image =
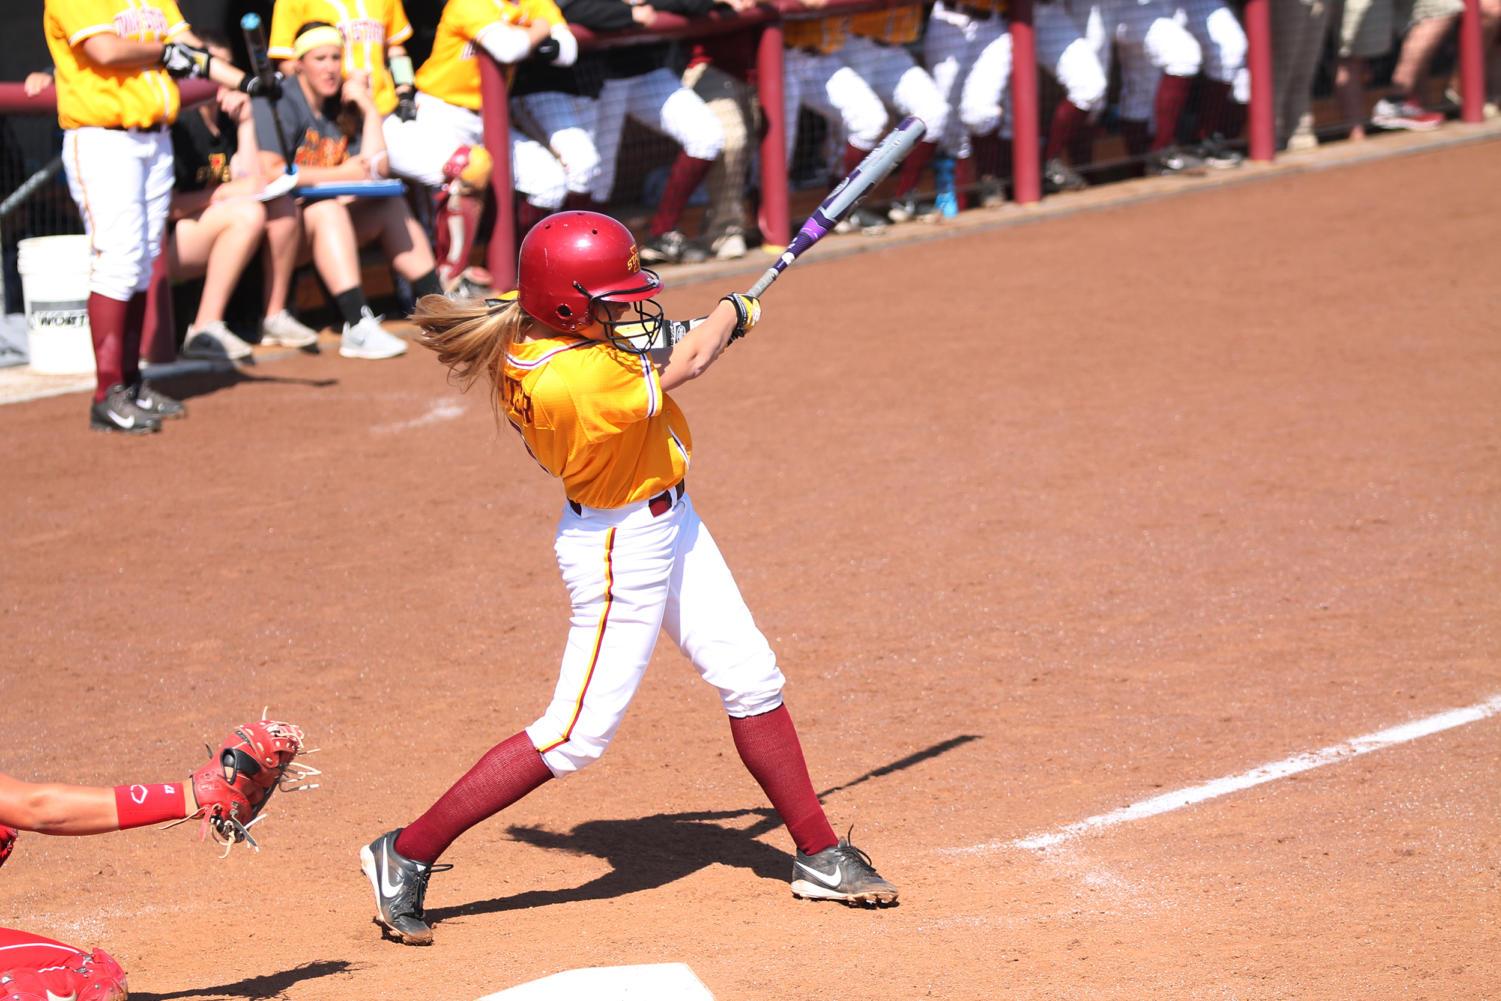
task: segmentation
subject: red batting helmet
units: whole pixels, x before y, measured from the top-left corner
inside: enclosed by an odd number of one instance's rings
[[[663,284],[654,272],[641,268],[639,249],[630,230],[613,218],[594,212],[566,211],[548,216],[534,226],[522,241],[519,258],[518,301],[528,314],[551,329],[573,334],[595,322],[604,325],[612,340],[619,344],[608,312],[596,307],[601,302],[637,303],[637,319],[630,321],[654,328],[660,324],[660,309],[653,315],[641,308],[661,290]]]

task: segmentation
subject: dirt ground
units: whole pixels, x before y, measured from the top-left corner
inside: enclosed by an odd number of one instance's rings
[[[145,441],[88,434],[80,395],[1,408],[0,769],[24,778],[110,784],[181,777],[232,723],[264,706],[307,727],[327,778],[317,793],[273,801],[259,853],[220,860],[186,828],[71,840],[25,835],[0,878],[0,923],[111,951],[130,971],[135,1000],[423,998],[462,1001],[574,966],[686,961],[720,998],[1501,998],[1501,717],[1033,852],[1008,844],[1149,797],[1501,694],[1501,245],[1496,143],[1259,183],[797,267],[768,295],[765,326],[680,395],[697,436],[690,488],[791,678],[787,698],[829,813],[903,890],[900,906],[877,913],[791,899],[789,842],[736,758],[717,700],[676,651],[663,647],[611,752],[588,772],[540,791],[455,844],[429,895],[438,943],[425,951],[381,941],[356,855],[363,842],[414,817],[482,752],[535,717],[551,691],[567,613],[550,546],[561,497],[476,396],[458,396],[429,355],[365,364],[328,354],[265,364],[235,381],[187,385],[192,417]],[[698,285],[668,295],[669,312],[699,311],[724,289]]]

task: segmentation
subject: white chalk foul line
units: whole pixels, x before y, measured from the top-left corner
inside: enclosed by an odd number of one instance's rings
[[[447,399],[431,401],[426,411],[416,418],[374,426],[371,430],[376,433],[392,433],[404,431],[458,418],[464,413],[464,405],[458,401]]]
[[[1478,721],[1501,713],[1501,694],[1477,704],[1452,710],[1385,729],[1311,752],[1301,753],[1236,774],[1157,796],[1068,825],[1052,832],[1027,837],[1008,842],[996,842],[955,850],[959,853],[986,852],[1007,846],[1035,851],[1046,850],[1084,834],[1127,822],[1151,817],[1289,776]]]

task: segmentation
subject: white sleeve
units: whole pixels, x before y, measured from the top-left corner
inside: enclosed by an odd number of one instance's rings
[[[551,36],[559,45],[559,55],[554,61],[554,65],[562,67],[572,66],[577,61],[578,53],[578,45],[576,39],[566,25],[559,24],[552,27]]]
[[[523,28],[496,22],[480,32],[476,41],[501,64],[513,64],[525,58],[531,52],[531,44],[528,32]]]

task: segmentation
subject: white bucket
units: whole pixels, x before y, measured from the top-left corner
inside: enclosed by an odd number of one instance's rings
[[[30,365],[34,371],[57,374],[86,374],[95,372],[95,362],[87,313],[91,265],[89,238],[81,234],[24,239],[18,245],[18,271],[20,275],[28,329]]]

